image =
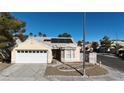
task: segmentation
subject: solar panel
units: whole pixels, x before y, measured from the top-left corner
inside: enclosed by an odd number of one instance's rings
[[[51,43],[73,43],[71,39],[62,39],[56,38],[52,38],[51,41]]]

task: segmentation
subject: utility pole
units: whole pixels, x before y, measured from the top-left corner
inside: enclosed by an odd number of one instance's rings
[[[116,31],[116,47],[118,44],[118,33]]]
[[[85,70],[85,56],[86,58],[85,53],[85,40],[86,28],[86,13],[84,13],[83,20],[83,75],[86,75]]]

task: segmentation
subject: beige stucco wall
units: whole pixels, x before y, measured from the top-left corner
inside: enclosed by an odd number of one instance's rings
[[[80,58],[80,50],[81,48],[80,47],[76,47],[75,51],[74,54],[75,52],[75,57],[74,58],[70,58],[68,59],[67,60],[66,55],[65,53],[65,57],[60,59],[62,60],[60,61],[65,62],[80,62],[81,61]],[[66,51],[66,50],[65,49],[65,51]]]
[[[82,48],[78,47],[77,46],[75,53],[75,60],[77,61],[81,61],[80,58],[80,49]]]
[[[51,47],[45,45],[44,43],[38,42],[32,37],[30,37],[24,42],[23,42],[13,49],[11,53],[11,63],[16,63],[16,50],[47,50],[48,52],[48,63],[51,63],[52,61],[52,54]]]
[[[124,46],[124,41],[112,41],[114,42],[110,45],[113,46],[117,44],[122,45],[120,46]]]
[[[51,63],[53,58],[52,53],[52,48],[49,46],[48,46],[45,44],[41,42],[39,42],[36,40],[34,39],[36,38],[31,37],[30,36],[27,40],[17,45],[18,46],[14,48],[11,53],[11,63],[16,63],[16,54],[17,50],[47,50],[48,56],[48,63]],[[70,59],[69,60],[65,58],[61,58],[61,61],[66,62],[80,62],[80,50],[81,48],[80,47],[76,47],[75,52],[75,57]],[[68,46],[68,47],[72,48],[69,46]]]

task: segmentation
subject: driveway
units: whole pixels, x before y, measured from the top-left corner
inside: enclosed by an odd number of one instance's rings
[[[18,81],[22,80],[23,81],[27,80],[26,81],[42,80],[47,80],[44,78],[44,74],[47,64],[14,64],[5,69],[1,71],[0,72],[0,80],[4,80],[3,81],[5,80]]]

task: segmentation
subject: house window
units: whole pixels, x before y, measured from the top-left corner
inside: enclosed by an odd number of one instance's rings
[[[39,53],[39,51],[36,52]]]
[[[24,53],[23,49],[21,52],[22,53]]]
[[[19,49],[17,52],[18,53],[20,53]]]
[[[32,53],[31,49],[29,52],[30,53]]]
[[[75,58],[75,50],[66,50],[66,58]]]
[[[75,50],[72,50],[72,54],[71,52],[73,58],[75,58]]]
[[[25,53],[28,53],[28,51],[25,51]]]
[[[44,51],[44,53],[47,53],[47,51]]]
[[[66,58],[71,58],[71,50],[66,50]]]
[[[64,58],[65,56],[64,57],[65,53],[64,50],[61,50],[61,57]]]
[[[36,51],[33,51],[34,54]]]
[[[40,51],[40,53],[43,53],[43,51]]]

